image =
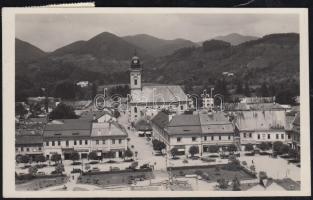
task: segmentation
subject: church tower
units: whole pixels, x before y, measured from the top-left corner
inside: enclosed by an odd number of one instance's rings
[[[142,71],[142,67],[139,58],[136,56],[134,56],[131,61],[130,70],[130,89],[134,91],[135,90],[141,90],[142,88],[141,79]]]

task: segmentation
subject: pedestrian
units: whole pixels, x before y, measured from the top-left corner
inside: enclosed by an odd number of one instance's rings
[[[252,164],[254,164],[254,161],[252,159]]]

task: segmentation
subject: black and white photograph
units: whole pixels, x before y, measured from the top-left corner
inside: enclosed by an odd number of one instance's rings
[[[12,30],[4,33],[4,54],[3,91],[5,124],[4,147],[3,154],[8,160],[3,166],[9,181],[7,187],[13,196],[49,196],[54,197],[73,196],[80,197],[135,196],[278,196],[310,195],[310,151],[308,49],[307,9],[151,9],[112,8],[100,9],[68,9],[26,8],[20,9],[4,10],[4,15],[11,23],[3,24]]]

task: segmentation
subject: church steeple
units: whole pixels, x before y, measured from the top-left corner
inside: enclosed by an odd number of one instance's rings
[[[136,51],[135,53],[135,57],[134,55],[131,61],[130,68],[130,86],[131,90],[141,89],[142,85],[141,84],[141,80],[142,68],[140,60],[138,56],[136,56]]]

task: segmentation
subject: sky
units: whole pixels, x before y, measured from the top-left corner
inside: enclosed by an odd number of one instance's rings
[[[142,34],[147,34],[164,39],[171,39],[182,38],[197,42],[211,39],[217,36],[226,35],[232,33],[255,36],[262,36],[273,33],[299,32],[299,24],[298,15],[294,14],[18,14],[16,17],[16,37],[20,39],[28,42],[40,48],[45,51],[53,51],[58,48],[79,40],[87,40],[103,32],[110,32],[119,36]]]

